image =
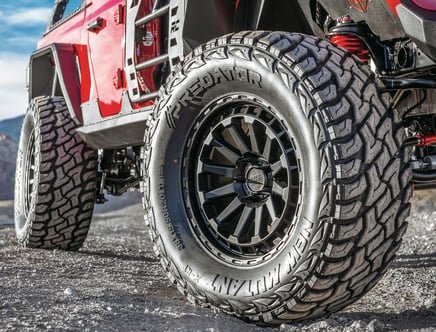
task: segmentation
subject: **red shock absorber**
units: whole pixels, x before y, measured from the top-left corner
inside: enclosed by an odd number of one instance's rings
[[[436,135],[435,134],[431,135],[428,135],[424,136],[424,135],[416,137],[418,138],[418,142],[417,146],[422,147],[432,145],[436,143]]]
[[[365,43],[358,37],[356,35],[343,33],[333,33],[329,36],[331,41],[338,46],[343,48],[349,52],[359,57],[360,60],[368,64],[369,58],[369,51]],[[340,26],[355,23],[349,15],[342,17],[337,21],[339,27]]]
[[[367,47],[365,43],[358,37],[354,35],[348,34],[338,34],[330,36],[331,41],[338,46],[342,47],[349,52],[359,57],[360,61],[367,63],[369,60],[369,52]]]

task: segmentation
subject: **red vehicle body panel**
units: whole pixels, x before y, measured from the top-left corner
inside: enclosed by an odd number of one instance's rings
[[[90,100],[90,89],[91,83],[89,74],[90,74],[87,45],[87,36],[88,32],[84,24],[86,15],[87,7],[82,11],[73,16],[56,28],[47,33],[38,43],[38,49],[44,48],[52,44],[57,43],[72,44],[79,60],[81,72],[81,99],[82,103]],[[64,73],[66,81],[70,73]]]
[[[386,0],[387,3],[391,9],[395,14],[396,15],[398,15],[396,9],[396,8],[401,2],[401,0]]]
[[[88,53],[92,64],[91,81],[95,83],[91,88],[91,95],[90,100],[94,100],[98,98],[101,115],[104,117],[120,113],[121,107],[123,87],[121,78],[117,83],[117,76],[124,66],[124,49],[125,51],[124,38],[125,29],[124,20],[116,23],[116,16],[119,10],[120,0],[93,0],[92,5],[88,8],[84,26],[87,26],[96,20],[103,20],[103,24],[101,28],[89,31],[88,36]]]
[[[125,35],[126,31],[125,22],[125,0],[87,0],[86,8],[75,14],[61,23],[45,35],[38,44],[38,50],[55,43],[73,44],[77,61],[80,66],[81,86],[81,104],[97,100],[102,118],[118,114],[121,110],[123,93],[127,90],[124,74],[125,48]],[[160,50],[159,39],[159,21],[151,22],[147,29],[154,34],[154,42],[150,47],[139,43],[136,49],[137,63],[158,56]],[[153,79],[153,74],[155,67],[142,70],[143,89],[149,91],[155,91]],[[154,0],[145,0],[141,14],[144,15],[152,11]],[[103,22],[102,26],[88,31],[88,25],[99,19]],[[66,72],[65,80],[71,79]],[[142,105],[131,105],[136,109]]]

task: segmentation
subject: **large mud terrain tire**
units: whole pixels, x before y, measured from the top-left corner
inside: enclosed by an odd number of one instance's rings
[[[364,64],[327,41],[299,34],[247,32],[219,38],[195,50],[161,90],[150,131],[146,135],[144,173],[144,199],[146,219],[156,251],[172,281],[193,302],[214,307],[255,322],[272,324],[315,317],[339,310],[369,290],[383,274],[399,246],[409,212],[410,185],[409,153],[401,149],[405,136],[398,113],[390,107],[389,98],[381,93],[379,83]]]
[[[15,224],[18,241],[25,246],[35,248],[75,250],[79,249],[86,238],[92,217],[95,198],[96,174],[97,170],[96,165],[97,159],[96,152],[87,146],[80,138],[75,130],[75,123],[71,118],[63,98],[55,97],[39,97],[32,100],[24,119],[20,138],[15,181]]]

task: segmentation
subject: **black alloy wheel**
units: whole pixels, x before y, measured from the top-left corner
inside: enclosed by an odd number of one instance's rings
[[[185,197],[186,204],[191,207],[195,214],[193,228],[197,230],[198,238],[207,249],[217,257],[232,262],[236,257],[241,263],[251,265],[267,254],[271,257],[288,238],[292,228],[299,198],[300,180],[298,164],[291,138],[281,122],[267,102],[247,96],[243,99],[226,95],[224,99],[215,101],[205,112],[208,116],[201,118],[194,127],[199,129],[193,131],[187,141],[192,141],[185,152],[188,172],[186,180],[189,195]]]

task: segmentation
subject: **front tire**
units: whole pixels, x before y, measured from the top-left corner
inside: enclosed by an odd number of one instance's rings
[[[388,98],[380,93],[379,84],[366,67],[353,57],[326,41],[301,34],[246,32],[217,39],[194,51],[163,88],[154,115],[155,120],[146,136],[144,155],[144,201],[147,223],[158,254],[172,281],[195,303],[212,306],[255,322],[271,323],[312,318],[339,310],[369,290],[383,274],[399,246],[409,212],[410,184],[409,154],[401,149],[405,136],[398,113],[390,107]]]
[[[26,247],[50,249],[76,250],[80,248],[86,238],[92,217],[96,191],[97,159],[96,151],[88,147],[81,139],[75,130],[75,125],[69,114],[67,107],[63,98],[57,97],[39,97],[32,100],[23,122],[20,138],[15,179],[15,226],[18,242]]]

